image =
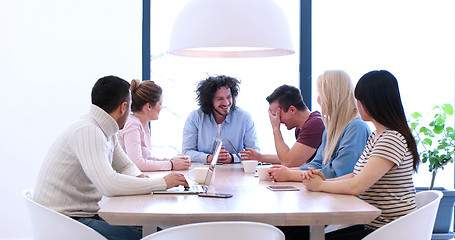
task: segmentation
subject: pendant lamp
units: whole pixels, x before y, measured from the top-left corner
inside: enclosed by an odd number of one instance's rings
[[[273,0],[191,0],[181,11],[175,21],[171,34],[169,49],[169,53],[175,55],[193,57],[232,58],[267,57],[288,55],[294,53],[288,21],[284,13],[278,4]]]

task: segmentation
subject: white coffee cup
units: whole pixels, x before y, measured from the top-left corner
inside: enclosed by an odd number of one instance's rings
[[[178,157],[186,158],[187,160],[191,161],[191,156],[182,154],[177,154]]]
[[[205,181],[208,169],[208,167],[196,167],[188,171],[188,178],[189,178],[193,181],[200,184],[204,184],[204,180]]]
[[[246,160],[242,161],[242,163],[244,170],[245,173],[253,173],[257,170],[256,169],[258,162],[257,160]]]
[[[270,167],[272,165],[259,165],[261,166],[257,166],[258,177],[260,181],[264,181],[269,180],[268,176],[268,172],[267,171]]]

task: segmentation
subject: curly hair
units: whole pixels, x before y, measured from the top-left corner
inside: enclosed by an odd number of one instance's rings
[[[222,87],[226,87],[230,88],[231,92],[232,98],[233,99],[231,108],[232,110],[236,108],[235,100],[238,95],[239,91],[239,86],[240,82],[237,78],[230,77],[223,75],[219,75],[215,76],[211,76],[206,79],[199,82],[196,92],[198,97],[196,98],[198,105],[205,114],[211,114],[213,107],[213,99],[217,90]]]

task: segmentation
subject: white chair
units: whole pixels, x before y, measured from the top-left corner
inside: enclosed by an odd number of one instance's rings
[[[212,239],[221,240],[267,240],[284,240],[285,238],[284,234],[277,227],[263,223],[239,221],[228,221],[224,222],[209,222],[189,224],[169,228],[147,236],[141,240],[171,240],[175,239],[196,240],[214,240]]]
[[[91,228],[69,217],[45,207],[33,201],[32,197],[33,191],[32,189],[21,191],[26,203],[30,216],[35,240],[58,240],[62,239],[69,240],[78,240],[82,239],[99,240],[105,240],[107,239]]]
[[[389,240],[400,239],[427,240],[431,239],[439,203],[443,195],[442,192],[431,190],[429,191],[424,191],[416,193],[416,201],[417,209],[414,211],[406,215],[387,224],[371,233],[364,238],[364,240],[382,240],[386,239]]]

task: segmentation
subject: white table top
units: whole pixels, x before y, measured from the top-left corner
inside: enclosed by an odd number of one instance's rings
[[[368,223],[380,214],[380,210],[354,196],[314,192],[310,192],[305,189],[302,183],[260,181],[252,174],[245,174],[241,164],[224,164],[216,167],[212,183],[209,188],[209,192],[229,193],[233,194],[233,198],[203,198],[196,195],[167,195],[152,194],[109,198],[101,207],[99,215],[113,225],[171,226],[199,222],[218,221],[250,221],[267,223],[277,226],[305,225],[320,226],[335,224],[361,224]],[[267,189],[266,185],[294,185],[301,191],[272,191]],[[146,173],[151,176],[164,176],[167,172]],[[199,165],[193,163],[193,167]]]

